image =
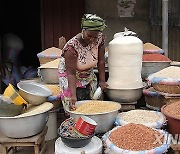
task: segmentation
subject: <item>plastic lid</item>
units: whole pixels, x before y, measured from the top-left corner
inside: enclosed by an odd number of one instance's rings
[[[55,154],[63,153],[68,154],[82,154],[80,153],[85,152],[85,154],[101,154],[102,152],[102,143],[101,139],[97,138],[99,137],[94,136],[89,144],[84,147],[80,148],[71,148],[66,146],[62,141],[60,137],[56,140],[55,145]]]

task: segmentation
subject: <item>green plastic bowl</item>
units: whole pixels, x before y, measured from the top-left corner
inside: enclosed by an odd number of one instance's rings
[[[4,96],[0,96],[0,117],[9,117],[16,116],[22,113],[23,107],[23,105],[16,105],[12,102],[11,102],[10,98],[8,98]]]

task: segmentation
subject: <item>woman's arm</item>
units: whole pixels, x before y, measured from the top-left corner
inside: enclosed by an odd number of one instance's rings
[[[67,76],[68,80],[68,84],[71,92],[70,109],[75,109],[75,102],[77,101],[76,92],[76,74],[77,64],[76,66],[77,62],[77,56],[75,56],[71,51],[67,51],[64,53],[66,68]]]
[[[104,56],[105,52],[105,46],[104,45],[100,47],[98,53],[98,62],[97,67],[98,65],[99,79],[99,85],[103,91],[106,87],[107,88],[108,85],[107,84],[105,81],[105,60]]]

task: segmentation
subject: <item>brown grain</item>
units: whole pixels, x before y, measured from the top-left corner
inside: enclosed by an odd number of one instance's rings
[[[110,141],[114,143],[117,147],[128,150],[137,151],[144,150],[148,150],[153,149],[161,145],[158,141],[156,144],[156,138],[155,134],[157,134],[159,137],[161,134],[159,132],[149,127],[139,124],[132,124],[132,123],[118,128],[111,133],[109,137]],[[164,137],[163,138],[162,136],[161,141],[163,144]]]

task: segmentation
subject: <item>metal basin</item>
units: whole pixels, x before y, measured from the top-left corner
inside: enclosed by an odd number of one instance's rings
[[[97,126],[95,130],[96,135],[98,133],[104,133],[110,130],[111,128],[112,130],[113,125],[118,114],[118,110],[122,107],[121,106],[118,102],[119,106],[119,109],[109,112],[102,113],[92,114],[75,113],[71,111],[68,111],[71,117],[75,118],[77,120],[80,116],[84,115],[92,119],[97,123]],[[83,100],[85,101],[80,101],[76,102],[76,107],[80,105],[88,102],[89,101],[93,101],[91,100]],[[116,102],[107,101],[103,101],[103,102],[107,102],[116,103]]]
[[[22,113],[23,107],[23,105],[16,105],[13,103],[9,104],[5,103],[0,103],[0,117],[9,117],[16,116]]]
[[[149,75],[157,72],[165,68],[170,66],[170,62],[142,62],[142,69],[141,74],[143,79],[147,78]]]
[[[106,93],[107,93],[108,98],[113,101],[124,103],[129,103],[137,101],[142,95],[143,90],[143,86],[142,88],[134,89],[107,89]]]
[[[13,138],[22,138],[32,136],[37,134],[41,132],[44,128],[47,122],[49,115],[49,110],[51,110],[53,106],[54,105],[50,106],[46,109],[40,113],[33,115],[21,117],[17,116],[13,117],[0,117],[0,128],[4,134],[8,137]]]
[[[52,95],[52,91],[47,87],[41,84],[33,82],[19,82],[17,85],[17,86],[19,89],[19,94],[29,103],[34,105],[38,105],[43,103],[46,102],[49,96]]]
[[[21,114],[23,109],[23,105],[15,105],[11,99],[9,99],[11,98],[6,96],[0,95],[0,117],[8,117],[15,116]]]
[[[39,74],[42,79],[44,83],[54,84],[58,84],[59,83],[58,74],[58,68],[39,68]]]

